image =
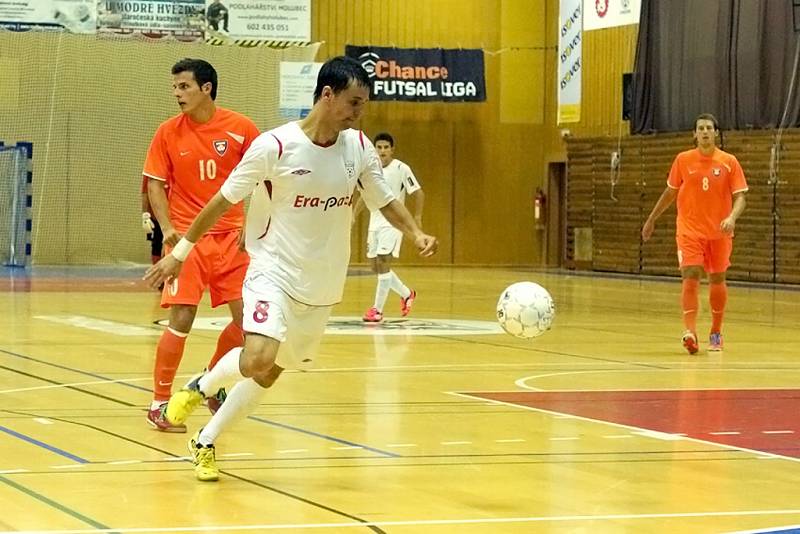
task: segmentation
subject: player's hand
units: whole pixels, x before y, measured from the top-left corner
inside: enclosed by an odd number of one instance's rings
[[[151,288],[156,289],[163,283],[168,283],[179,274],[183,264],[170,254],[168,254],[148,269],[143,278]]]
[[[735,219],[730,216],[722,220],[720,224],[720,230],[724,233],[729,234],[733,233],[735,226]]]
[[[146,234],[151,234],[154,230],[154,222],[152,221],[151,214],[147,212],[143,212],[141,215],[141,219],[142,227]]]
[[[183,236],[173,228],[171,227],[168,229],[162,229],[163,233],[163,244],[172,247],[174,247]]]
[[[419,256],[428,257],[434,255],[438,249],[438,241],[436,237],[421,233],[415,238],[415,245],[419,251]]]
[[[644,224],[641,231],[642,240],[645,242],[649,240],[652,235],[654,231],[654,223],[648,219]]]

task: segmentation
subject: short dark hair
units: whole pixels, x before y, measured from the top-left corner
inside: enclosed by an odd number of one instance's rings
[[[374,139],[375,145],[379,141],[385,141],[389,143],[391,147],[394,147],[394,140],[392,136],[388,133],[386,132],[382,132],[378,134],[377,134]]]
[[[712,122],[714,127],[715,131],[719,131],[719,125],[717,120],[713,114],[709,113],[702,113],[695,118],[693,131],[697,129],[697,122],[701,120],[708,120]]]
[[[314,93],[314,104],[318,101],[325,86],[330,86],[335,95],[348,88],[351,81],[371,91],[371,82],[367,73],[361,64],[352,58],[344,56],[337,56],[326,61],[320,69],[317,79],[317,84]]]
[[[218,78],[217,73],[213,66],[205,60],[189,58],[184,58],[174,64],[171,70],[171,75],[176,75],[182,72],[191,72],[201,89],[205,83],[211,83],[212,87],[210,95],[212,100],[216,99],[218,84]]]

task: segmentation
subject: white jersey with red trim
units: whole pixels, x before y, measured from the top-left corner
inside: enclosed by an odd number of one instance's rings
[[[404,202],[406,194],[411,194],[422,188],[408,165],[398,159],[394,159],[385,167],[383,167],[383,173],[385,180],[393,194],[400,202]],[[380,228],[391,228],[392,226],[379,210],[371,210],[368,231],[374,231]]]
[[[251,259],[248,278],[263,275],[273,279],[290,297],[304,304],[321,306],[335,304],[341,300],[350,254],[350,239],[353,191],[357,186],[369,210],[382,208],[394,198],[382,175],[381,162],[371,142],[361,131],[349,129],[341,132],[333,145],[326,147],[315,145],[302,130],[297,122],[292,122],[259,135],[219,190],[228,201],[235,204],[252,193],[246,220],[246,246]]]

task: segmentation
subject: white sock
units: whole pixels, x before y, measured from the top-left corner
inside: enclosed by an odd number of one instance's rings
[[[387,273],[382,273],[377,275],[378,280],[376,288],[376,292],[374,306],[378,311],[382,312],[384,306],[391,288],[391,272]]]
[[[267,389],[255,382],[251,377],[237,382],[230,391],[225,401],[201,432],[198,441],[202,445],[212,445],[219,435],[233,423],[245,417],[255,409]]]
[[[387,273],[391,275],[391,289],[395,292],[399,294],[403,298],[408,298],[411,294],[411,290],[406,286],[404,284],[394,271]]]
[[[164,401],[154,400],[151,402],[150,409],[151,411],[160,408],[169,401]]]
[[[235,347],[223,356],[217,363],[212,370],[205,374],[198,382],[201,391],[205,396],[214,395],[221,388],[227,385],[245,378],[241,373],[239,363],[242,347]]]

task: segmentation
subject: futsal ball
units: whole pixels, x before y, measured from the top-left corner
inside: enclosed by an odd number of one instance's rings
[[[538,337],[551,328],[555,313],[555,305],[548,291],[538,284],[531,282],[518,282],[510,286],[503,291],[497,304],[497,317],[500,324],[506,332],[516,337],[527,339]]]

